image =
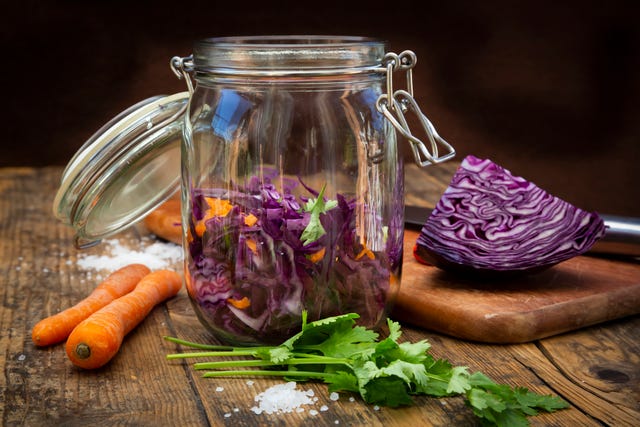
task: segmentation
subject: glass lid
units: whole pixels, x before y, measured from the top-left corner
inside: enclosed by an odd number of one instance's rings
[[[61,184],[54,200],[53,211],[57,218],[73,227],[76,231],[75,246],[81,248],[91,246],[103,239],[126,228],[142,218],[179,189],[181,168],[180,151],[182,135],[182,118],[189,102],[189,92],[182,92],[174,95],[151,97],[125,110],[98,130],[79,150],[70,161],[62,175]]]

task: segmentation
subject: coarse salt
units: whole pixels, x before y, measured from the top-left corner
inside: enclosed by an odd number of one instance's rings
[[[296,389],[296,383],[292,381],[284,384],[279,384],[271,387],[256,396],[254,400],[260,404],[251,408],[255,414],[268,413],[266,414],[283,413],[290,413],[295,410],[297,411],[302,408],[302,405],[313,405],[312,397],[314,396],[313,390],[301,391]]]
[[[116,270],[130,264],[139,263],[145,265],[152,270],[170,268],[182,260],[183,254],[182,249],[179,245],[157,241],[153,241],[149,244],[150,239],[142,239],[139,250],[132,249],[124,245],[117,239],[110,239],[103,242],[107,247],[104,255],[96,255],[80,254],[77,263],[82,269],[103,270]]]

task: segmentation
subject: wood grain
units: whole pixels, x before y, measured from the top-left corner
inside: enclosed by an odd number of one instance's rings
[[[0,391],[0,424],[8,426],[39,426],[43,425],[96,426],[128,425],[139,426],[175,425],[180,426],[335,426],[337,420],[341,426],[473,426],[479,424],[461,398],[438,399],[418,397],[415,406],[397,409],[382,408],[378,410],[344,393],[337,402],[331,401],[325,385],[316,383],[298,385],[303,389],[311,388],[318,398],[315,416],[308,411],[291,414],[257,415],[250,410],[258,393],[281,381],[257,378],[252,385],[239,378],[205,379],[186,362],[165,360],[164,355],[177,351],[176,346],[162,339],[165,334],[205,343],[214,341],[197,320],[183,289],[178,296],[155,308],[148,318],[126,338],[119,354],[105,368],[88,372],[74,367],[67,361],[62,345],[39,349],[30,342],[30,330],[37,321],[70,305],[85,296],[107,272],[81,269],[77,261],[85,254],[102,253],[101,245],[81,252],[74,249],[72,231],[52,217],[51,205],[61,172],[60,168],[0,169]],[[640,318],[636,316],[525,344],[500,345],[469,342],[436,332],[403,324],[404,339],[413,341],[429,339],[434,355],[485,373],[498,382],[527,387],[541,393],[561,395],[571,403],[571,410],[530,418],[532,426],[625,426],[640,418],[639,390]],[[140,244],[143,230],[134,228],[115,237],[133,248]],[[328,411],[319,411],[321,404],[327,404]]]

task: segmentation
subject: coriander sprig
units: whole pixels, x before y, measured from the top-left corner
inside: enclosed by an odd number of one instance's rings
[[[327,234],[320,220],[320,215],[336,207],[339,203],[335,200],[324,201],[324,194],[326,187],[326,183],[321,189],[316,199],[309,199],[304,207],[304,211],[310,213],[309,223],[308,224],[303,231],[300,238],[304,245],[307,245],[317,240],[325,234]]]
[[[436,359],[429,353],[430,345],[426,339],[416,342],[399,342],[401,331],[400,324],[388,319],[389,336],[379,341],[379,334],[354,323],[359,315],[352,313],[307,323],[307,314],[303,311],[301,331],[278,346],[240,347],[203,345],[167,337],[172,342],[206,351],[179,353],[167,355],[169,359],[201,357],[241,357],[245,359],[195,363],[194,369],[207,370],[203,377],[256,376],[276,376],[295,381],[321,380],[327,383],[330,392],[345,391],[359,393],[366,403],[394,407],[413,404],[413,395],[425,395],[437,397],[462,395],[475,414],[487,425],[516,427],[529,425],[527,418],[541,411],[551,412],[569,407],[565,401],[555,396],[537,394],[523,387],[512,387],[496,383],[481,372],[470,373],[467,367],[452,365],[444,359]]]

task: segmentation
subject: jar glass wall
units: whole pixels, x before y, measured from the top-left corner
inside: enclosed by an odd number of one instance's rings
[[[235,344],[277,343],[300,330],[302,310],[308,311],[308,321],[343,313],[358,312],[362,326],[376,327],[384,320],[400,284],[403,231],[403,170],[393,127],[375,107],[376,100],[384,89],[385,79],[379,68],[385,51],[383,42],[360,38],[303,37],[267,38],[223,38],[200,41],[194,51],[196,87],[189,104],[182,150],[183,214],[186,235],[185,254],[185,274],[189,296],[201,321],[220,339]]]

